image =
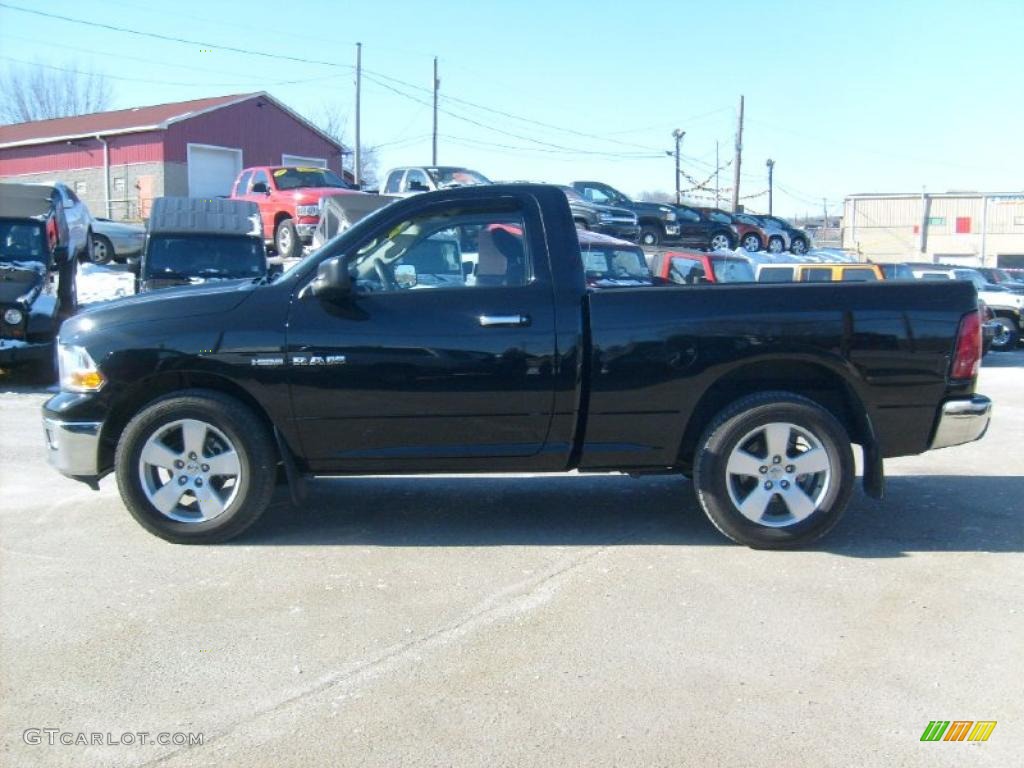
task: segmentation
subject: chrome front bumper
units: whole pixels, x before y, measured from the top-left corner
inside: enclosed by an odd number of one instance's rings
[[[43,417],[43,423],[48,451],[48,461],[53,467],[66,476],[78,478],[94,478],[99,475],[98,465],[100,434],[102,422],[66,422]]]
[[[985,434],[990,422],[992,403],[990,399],[981,395],[974,395],[968,400],[949,400],[942,405],[938,423],[930,448],[934,449],[955,446],[980,439]]]

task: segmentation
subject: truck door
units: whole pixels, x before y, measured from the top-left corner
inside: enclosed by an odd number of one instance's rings
[[[243,198],[254,202],[258,205],[263,227],[264,240],[273,240],[275,234],[274,227],[275,204],[272,196],[273,188],[268,173],[263,169],[258,169],[253,172],[249,188]]]
[[[397,466],[414,470],[471,468],[474,461],[503,456],[503,467],[515,466],[515,457],[534,456],[544,449],[553,409],[555,366],[554,302],[546,246],[535,201],[528,197],[432,204],[409,214],[393,213],[344,254],[353,283],[351,293],[341,298],[325,300],[298,289],[289,320],[286,361],[293,409],[305,454],[316,468],[338,471]]]

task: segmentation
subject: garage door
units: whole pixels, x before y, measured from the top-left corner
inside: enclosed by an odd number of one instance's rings
[[[208,197],[229,196],[235,179],[242,169],[242,150],[205,145],[189,144],[187,148],[188,183],[189,195],[193,197]]]
[[[327,168],[327,163],[326,159],[300,156],[294,155],[282,154],[282,165],[289,166]]]

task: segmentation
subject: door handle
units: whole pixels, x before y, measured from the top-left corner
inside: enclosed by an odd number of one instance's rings
[[[521,314],[511,314],[509,315],[480,315],[478,319],[480,325],[484,327],[499,326],[522,326],[529,325],[530,321],[529,316]]]

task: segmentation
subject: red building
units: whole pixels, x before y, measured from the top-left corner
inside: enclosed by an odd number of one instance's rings
[[[344,147],[311,123],[265,92],[225,96],[63,118],[0,126],[0,180],[27,182],[65,181],[87,204],[94,215],[122,219],[144,219],[152,198],[167,195],[211,197],[229,195],[232,181],[243,167],[254,165],[302,165],[327,167],[341,174]]]

